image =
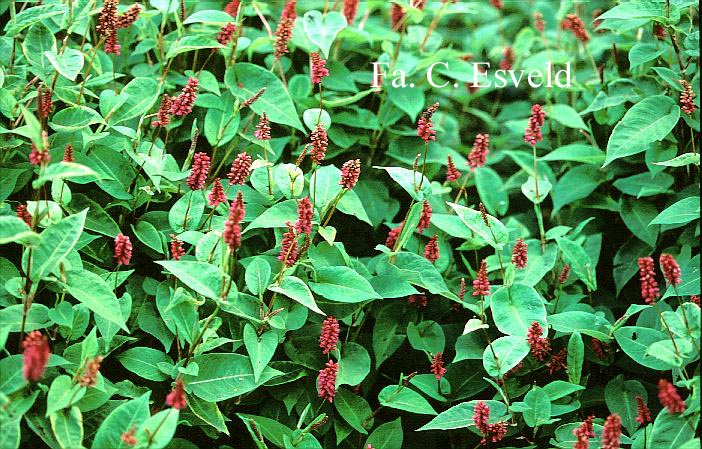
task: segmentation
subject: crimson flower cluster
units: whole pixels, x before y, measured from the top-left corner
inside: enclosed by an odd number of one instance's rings
[[[119,265],[129,265],[132,255],[132,244],[129,237],[119,232],[114,241],[114,257]]]
[[[32,331],[27,335],[22,343],[23,355],[23,377],[28,381],[35,382],[42,378],[51,353],[47,337],[38,331]]]
[[[230,170],[227,176],[231,185],[243,185],[248,177],[250,173],[253,161],[247,153],[243,152],[238,154],[232,163]]]
[[[546,115],[541,105],[537,104],[533,104],[531,111],[532,113],[525,131],[524,138],[525,142],[533,146],[535,145],[543,139],[541,128],[544,124]]]
[[[329,359],[322,370],[320,370],[318,378],[318,395],[319,397],[332,403],[336,394],[336,381],[339,364]]]
[[[512,252],[511,261],[517,269],[521,269],[526,268],[528,260],[528,247],[526,243],[524,243],[523,239],[519,238],[515,244]]]
[[[486,296],[490,295],[490,282],[489,284],[487,269],[488,269],[486,260],[483,259],[480,264],[480,267],[477,274],[476,279],[473,280],[473,296]]]
[[[503,421],[495,423],[489,423],[491,409],[488,404],[482,401],[478,401],[474,407],[473,423],[482,435],[481,445],[486,445],[490,442],[497,442],[503,439],[507,431],[507,424]]]
[[[323,322],[319,340],[319,344],[323,354],[327,354],[333,350],[335,350],[338,342],[340,329],[339,323],[337,319],[329,315]]]
[[[190,175],[186,179],[186,183],[191,190],[202,190],[205,186],[206,180],[209,173],[211,162],[210,158],[205,152],[199,152],[194,154],[192,167]]]
[[[576,14],[567,14],[565,18],[562,20],[561,25],[562,29],[571,31],[570,32],[574,35],[576,39],[584,44],[590,41],[590,37],[586,29],[583,20]]]
[[[186,397],[185,386],[182,380],[178,378],[173,389],[167,396],[165,401],[166,405],[178,410],[186,409],[187,405],[187,401]]]
[[[468,165],[473,172],[477,168],[483,167],[486,163],[487,156],[489,153],[489,134],[485,133],[486,134],[478,134],[475,139],[473,146],[468,156]]]
[[[314,84],[321,84],[323,77],[329,76],[329,71],[326,67],[326,60],[322,59],[318,52],[313,52],[310,54],[311,62],[311,82]]]
[[[527,334],[527,341],[530,347],[531,352],[535,359],[541,362],[545,361],[551,351],[551,345],[549,337],[543,337],[543,330],[539,322],[533,322],[529,328]]]
[[[423,112],[417,123],[417,134],[427,145],[430,140],[435,140],[435,136],[436,132],[433,128],[433,124],[432,120],[433,114],[438,110],[439,102],[435,103]]]

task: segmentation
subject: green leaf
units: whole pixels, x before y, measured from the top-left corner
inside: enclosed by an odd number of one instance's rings
[[[313,311],[322,315],[326,315],[317,305],[310,289],[302,280],[294,276],[285,276],[279,285],[274,285],[269,287],[269,290],[280,293],[294,300]]]
[[[686,263],[681,264],[681,283],[675,288],[669,286],[663,297],[663,299],[673,296],[700,295],[700,255],[698,254],[691,259]]]
[[[598,339],[604,342],[612,340],[609,334],[611,326],[605,317],[600,312],[599,314],[583,311],[567,311],[549,316],[549,324],[554,330],[568,334],[578,332]]]
[[[505,226],[496,218],[490,215],[486,216],[491,227],[486,226],[483,220],[482,215],[479,211],[449,202],[448,205],[454,210],[461,221],[472,231],[482,238],[486,243],[495,248],[500,249],[505,244],[509,242],[508,232]]]
[[[364,421],[371,416],[371,410],[366,400],[360,396],[354,394],[345,389],[339,388],[334,399],[334,405],[339,414],[349,425],[362,434],[367,434],[367,430],[363,426]]]
[[[118,359],[123,366],[131,372],[145,379],[155,381],[162,381],[170,378],[160,370],[158,364],[163,363],[173,366],[173,361],[168,355],[161,351],[147,347],[134,347],[118,355]]]
[[[126,96],[127,100],[109,119],[110,125],[115,125],[119,123],[142,115],[148,111],[155,103],[159,96],[159,87],[158,82],[155,78],[141,77],[136,77],[129,82],[120,92],[121,96]]]
[[[235,21],[235,18],[223,11],[217,10],[199,10],[187,16],[183,23],[185,25],[196,23],[202,23],[224,25]]]
[[[665,209],[650,222],[650,225],[661,224],[669,225],[670,224],[685,224],[700,218],[700,197],[696,196],[680,200]]]
[[[629,52],[630,69],[654,60],[664,53],[665,49],[653,43],[647,43],[639,42],[633,46]]]
[[[221,298],[221,289],[223,285],[227,285],[229,276],[222,272],[220,268],[211,264],[201,262],[182,260],[178,261],[172,260],[167,261],[155,261],[161,265],[180,280],[184,284],[196,292],[208,298],[216,300]]]
[[[651,248],[655,248],[658,237],[660,226],[648,225],[658,214],[656,207],[649,203],[623,196],[620,203],[621,207],[620,214],[624,223],[634,236],[648,244]]]
[[[567,365],[568,381],[573,384],[579,384],[581,379],[584,356],[584,346],[580,332],[575,331],[570,336],[567,348]]]
[[[82,303],[95,313],[99,315],[107,320],[116,324],[125,331],[129,332],[121,312],[121,308],[112,288],[98,275],[86,270],[72,270],[65,273],[65,277],[66,281],[65,286],[69,294]]]
[[[662,409],[655,419],[649,442],[649,447],[659,449],[677,449],[681,448],[683,444],[695,437],[695,430],[699,421],[694,415],[686,416],[679,414],[670,414],[666,409]]]
[[[553,216],[563,207],[578,200],[586,198],[602,183],[606,180],[606,174],[598,168],[592,165],[579,165],[566,172],[558,181],[552,193],[553,203],[553,210],[551,214]]]
[[[503,181],[497,173],[489,167],[483,167],[474,172],[476,187],[481,201],[485,206],[488,212],[493,215],[503,215],[507,212],[509,205],[509,198],[508,193],[505,189]]]
[[[383,169],[416,201],[422,201],[431,194],[431,182],[424,176],[412,170],[399,167],[373,167]]]
[[[423,321],[417,324],[409,323],[407,330],[407,335],[410,343],[414,349],[424,351],[433,354],[444,351],[445,343],[445,336],[442,327],[436,321]]]
[[[538,197],[537,194],[537,188],[534,176],[529,176],[525,182],[521,186],[521,190],[525,197],[533,203],[542,203],[548,196],[552,188],[551,182],[545,177],[540,177],[538,181]]]
[[[136,437],[138,441],[147,441],[149,449],[163,449],[170,443],[175,433],[179,416],[179,410],[174,408],[167,408],[152,416],[143,423],[138,430]]]
[[[65,15],[67,7],[62,4],[58,4],[54,3],[27,8],[17,14],[14,20],[6,22],[5,31],[9,37],[17,35],[19,33],[25,28],[46,19],[60,15]]]
[[[223,48],[223,46],[215,40],[214,36],[204,35],[189,35],[191,36],[186,36],[179,40],[174,41],[166,55],[166,59],[171,59],[180,54],[193,51],[207,49],[214,49]]]
[[[400,417],[395,420],[381,425],[374,430],[366,441],[364,448],[369,446],[375,449],[402,449],[403,441],[403,429]]]
[[[37,245],[40,241],[40,236],[31,230],[29,226],[24,221],[17,217],[13,216],[0,216],[0,245],[11,243],[23,243],[29,245]]]
[[[673,167],[679,167],[688,165],[693,164],[699,166],[700,164],[700,155],[697,153],[686,153],[666,161],[660,162],[653,162],[653,164],[657,165]]]
[[[425,104],[425,99],[424,92],[418,88],[405,88],[389,86],[386,89],[388,99],[398,108],[407,114],[414,123],[417,119],[417,116],[422,110]]]
[[[325,16],[320,11],[313,10],[305,13],[302,20],[304,29],[307,36],[311,42],[320,48],[325,58],[329,58],[329,50],[337,34],[347,26],[347,21],[343,14],[335,11],[328,12]]]
[[[262,88],[267,88],[259,99],[249,107],[260,116],[265,111],[272,122],[291,126],[305,133],[304,128],[290,96],[280,80],[268,70],[254,64],[240,62],[235,65],[233,69],[228,69],[225,74],[224,81],[227,86],[235,96],[243,100],[250,98]]]
[[[278,203],[267,209],[250,223],[242,232],[245,233],[258,228],[265,228],[286,227],[286,222],[294,223],[297,219],[297,203],[294,199],[290,199]]]
[[[425,398],[418,393],[408,387],[401,388],[396,385],[390,385],[383,388],[380,392],[378,396],[379,403],[386,407],[393,408],[419,414],[423,414],[436,415],[436,412]]]
[[[625,381],[623,375],[618,375],[607,384],[604,391],[606,403],[610,413],[616,413],[621,417],[623,425],[631,435],[638,429],[640,425],[636,420],[638,414],[638,410],[636,396],[640,396],[645,402],[647,397],[647,391],[640,382],[633,380]]]
[[[589,144],[579,143],[573,143],[555,149],[539,159],[542,161],[567,161],[578,162],[588,164],[598,165],[603,163],[605,159],[605,153],[598,148]]]
[[[32,182],[32,188],[37,189],[49,181],[61,180],[66,179],[78,181],[92,181],[98,179],[98,174],[88,167],[83,165],[72,162],[60,162],[51,164],[42,172],[40,176]]]
[[[590,258],[583,248],[576,243],[566,238],[557,238],[556,241],[567,263],[571,265],[573,271],[588,288],[591,292],[597,290],[597,287],[595,267]]]
[[[327,299],[334,301],[348,303],[355,303],[380,298],[367,280],[352,269],[344,266],[337,266],[335,267],[322,267],[317,270],[316,282],[309,282],[308,284],[311,290]]]
[[[29,29],[26,34],[22,45],[22,49],[25,56],[30,64],[35,67],[46,73],[49,68],[48,60],[43,54],[48,51],[56,51],[56,40],[52,32],[41,22],[35,22]]]
[[[671,131],[678,121],[680,114],[680,108],[670,97],[663,95],[657,95],[646,98],[629,109],[623,118],[615,127],[608,141],[606,158],[604,166],[617,159],[645,151],[651,143],[664,139]]]
[[[52,323],[48,316],[49,309],[45,305],[37,303],[33,303],[30,308],[25,318],[25,326],[24,330],[28,332],[49,327]],[[20,332],[22,323],[22,318],[24,306],[21,304],[17,304],[5,307],[0,310],[0,322],[2,322],[4,328],[11,332]]]
[[[530,348],[525,338],[520,336],[504,336],[493,341],[491,347],[489,346],[484,350],[483,357],[483,365],[488,374],[493,377],[501,378],[529,354]]]
[[[346,385],[355,386],[360,384],[370,372],[370,357],[366,349],[362,346],[353,342],[349,342],[344,344],[341,350],[341,358],[339,362],[339,371],[337,381],[337,385]]]
[[[259,336],[253,326],[248,322],[244,328],[243,337],[244,343],[252,365],[254,376],[254,382],[258,383],[262,373],[272,358],[276,350],[278,343],[278,335],[276,331],[271,330],[263,333]]]
[[[76,49],[66,47],[60,55],[54,50],[48,50],[44,52],[44,56],[48,59],[51,64],[58,73],[69,80],[74,81],[82,69],[84,64],[84,57],[83,53]]]
[[[588,128],[576,110],[565,104],[549,104],[547,107],[547,114],[548,118],[552,119],[562,124],[567,127],[572,128],[587,130]]]
[[[39,245],[34,251],[31,263],[30,279],[35,282],[45,277],[55,270],[63,259],[71,252],[81,235],[86,218],[87,209],[77,214],[71,215],[63,219],[59,222],[50,226],[41,233],[42,240]]]
[[[272,378],[283,373],[269,367],[264,368],[258,383],[255,381],[252,367],[249,357],[233,353],[211,353],[192,358],[192,362],[197,363],[200,368],[198,375],[185,375],[183,379],[188,391],[206,401],[218,402],[248,393]]]
[[[271,275],[271,269],[270,265],[264,257],[254,257],[246,267],[245,280],[247,286],[249,290],[254,296],[264,292],[270,283]]]
[[[219,431],[229,436],[229,431],[226,425],[224,416],[219,409],[216,403],[204,401],[195,396],[192,396],[187,399],[189,409],[198,417]]]
[[[658,342],[669,340],[669,337],[664,332],[651,328],[635,326],[626,326],[614,331],[614,336],[621,349],[633,360],[640,365],[656,370],[667,370],[672,368],[672,365],[664,361],[650,356],[647,352],[649,347]]]
[[[59,446],[63,449],[81,448],[84,434],[83,427],[83,419],[82,414],[79,408],[75,406],[68,410],[64,410],[52,413],[50,416],[51,427]]]
[[[501,402],[493,400],[475,400],[458,404],[441,413],[433,419],[427,424],[418,429],[418,431],[435,430],[445,430],[465,428],[470,426],[474,426],[474,422],[473,418],[475,405],[479,402],[483,402],[489,406],[491,411],[491,421],[495,418],[504,416],[507,412],[506,406]]]
[[[46,416],[49,417],[52,413],[56,412],[76,403],[84,396],[86,388],[74,383],[69,375],[62,375],[55,378],[51,384],[47,397],[47,405]]]
[[[546,314],[545,302],[532,286],[520,283],[516,283],[509,287],[501,287],[492,295],[490,306],[496,326],[504,334],[526,337],[531,324],[537,321],[545,330],[548,326]]]
[[[375,365],[376,369],[386,360],[397,351],[404,341],[406,337],[404,333],[409,321],[408,310],[402,304],[390,302],[383,307],[377,315],[374,324],[372,342],[373,352],[375,359]]]
[[[313,130],[316,128],[318,122],[322,124],[326,130],[330,129],[332,121],[330,116],[328,112],[322,109],[316,108],[312,108],[304,111],[303,114],[303,120],[308,129]]]
[[[195,191],[191,190],[178,199],[178,200],[171,208],[168,215],[168,221],[171,228],[177,233],[181,233],[187,230],[196,230],[199,226],[204,211],[205,205],[204,191],[199,190]]]
[[[57,131],[74,132],[83,130],[91,125],[102,123],[103,119],[98,112],[85,106],[75,106],[63,109],[62,109],[55,114],[49,124],[51,128]]]
[[[547,424],[551,416],[552,405],[551,400],[543,388],[535,386],[524,396],[524,402],[528,408],[522,413],[525,423],[531,428]]]

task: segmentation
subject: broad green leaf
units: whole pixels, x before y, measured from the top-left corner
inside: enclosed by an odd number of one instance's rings
[[[588,288],[591,292],[597,290],[596,271],[591,259],[582,247],[573,241],[566,238],[556,238],[559,249],[563,252],[564,259],[571,265],[573,271]]]
[[[48,51],[56,51],[56,40],[52,32],[41,22],[35,22],[28,30],[24,38],[22,45],[22,49],[25,56],[30,64],[39,69],[45,73],[49,68],[49,62],[43,54]]]
[[[654,60],[659,56],[664,53],[665,49],[653,43],[647,43],[639,42],[633,46],[629,52],[629,57],[630,67],[633,68]]]
[[[228,285],[229,276],[222,272],[220,268],[208,263],[184,260],[177,261],[173,260],[155,262],[161,265],[180,280],[183,284],[192,289],[196,292],[208,298],[216,300],[221,298],[222,294],[222,286]]]
[[[605,153],[598,148],[588,144],[580,143],[573,143],[555,149],[539,159],[542,161],[567,161],[578,162],[588,164],[599,165],[603,163],[605,159]]]
[[[551,400],[542,387],[535,386],[524,396],[524,402],[528,408],[522,413],[525,423],[531,428],[546,424],[551,417],[551,411],[552,407]]]
[[[700,157],[699,153],[686,153],[666,161],[660,162],[654,162],[655,165],[667,166],[672,167],[679,167],[688,165],[693,164],[699,166],[700,164]]]
[[[39,245],[34,251],[31,263],[30,279],[35,282],[48,275],[56,269],[61,261],[71,252],[81,235],[86,218],[87,209],[77,214],[71,215],[65,218],[59,222],[50,226],[41,233],[42,240]]]
[[[192,396],[187,399],[188,407],[196,416],[209,424],[220,432],[229,435],[229,431],[226,425],[224,416],[219,409],[216,403],[204,401],[195,396]]]
[[[108,122],[112,125],[140,116],[150,109],[155,103],[159,96],[159,91],[158,82],[155,78],[141,77],[136,77],[129,82],[121,91],[121,95],[128,97],[126,101],[110,118]]]
[[[251,324],[247,323],[244,328],[243,339],[252,365],[254,376],[254,381],[258,383],[262,373],[272,358],[278,345],[278,335],[276,331],[272,330],[267,331],[259,335]]]
[[[74,106],[68,108],[62,109],[54,114],[52,120],[49,124],[51,128],[57,131],[74,132],[84,130],[91,125],[102,123],[103,119],[98,112],[91,108],[84,106]]]
[[[254,257],[246,267],[245,280],[247,286],[249,290],[254,296],[264,292],[270,283],[271,275],[271,266],[264,257]]]
[[[663,95],[657,95],[646,98],[629,109],[623,118],[615,127],[608,141],[606,158],[604,166],[617,159],[645,151],[650,143],[660,141],[666,137],[677,123],[680,115],[680,108],[670,97]]]
[[[46,19],[60,15],[66,14],[67,7],[62,4],[52,3],[28,8],[18,13],[14,20],[6,22],[5,31],[9,37],[15,36],[25,28]]]
[[[343,419],[357,431],[363,434],[367,434],[367,430],[363,427],[364,421],[370,417],[372,412],[366,400],[362,397],[354,394],[343,388],[339,388],[334,399],[334,406]]]
[[[124,319],[122,315],[119,303],[114,293],[114,286],[110,286],[98,275],[86,270],[72,271],[65,272],[65,286],[69,294],[82,303],[95,313],[99,315],[107,320],[116,324],[125,331],[129,332]]]
[[[486,348],[483,353],[483,365],[488,374],[493,377],[502,377],[529,354],[530,348],[525,338],[518,336],[505,336],[494,340],[491,345]]]
[[[174,41],[166,55],[166,59],[171,59],[180,54],[198,50],[223,48],[223,46],[215,40],[215,36],[201,35],[192,35],[188,36],[185,36],[179,40]]]
[[[659,225],[648,225],[658,215],[658,211],[655,206],[648,202],[638,200],[623,196],[620,202],[621,207],[620,214],[624,223],[634,236],[648,244],[651,248],[655,247],[660,229]]]
[[[610,413],[616,413],[621,417],[623,425],[631,435],[640,425],[636,420],[638,414],[638,410],[636,396],[640,396],[646,403],[647,392],[643,385],[639,382],[634,380],[624,380],[624,375],[619,375],[607,383],[604,391],[606,403]]]
[[[579,332],[575,331],[570,336],[567,348],[567,367],[568,381],[573,384],[579,384],[582,374],[582,370],[584,358],[584,344],[581,336]]]
[[[62,375],[55,378],[51,384],[47,397],[47,404],[46,415],[47,417],[53,413],[66,408],[67,407],[78,402],[85,394],[86,388],[79,385],[73,382],[70,376],[66,375]]]
[[[670,414],[666,409],[662,409],[655,419],[649,443],[649,447],[659,449],[676,449],[681,448],[683,444],[694,438],[696,429],[699,421],[694,415],[689,417],[679,414]]]
[[[568,311],[548,316],[549,324],[554,330],[568,334],[578,332],[598,339],[606,343],[611,340],[610,332],[611,326],[607,319],[600,314],[583,311]]]
[[[170,443],[175,433],[179,416],[179,410],[174,408],[167,408],[152,416],[143,423],[137,431],[137,441],[149,441],[148,445],[149,449],[163,449]]]
[[[55,412],[50,415],[51,428],[57,441],[62,449],[70,449],[82,447],[82,443],[84,435],[83,424],[83,417],[79,408],[75,406],[69,409]]]
[[[621,348],[633,361],[647,368],[658,370],[668,370],[673,367],[671,364],[651,356],[647,352],[650,346],[658,342],[665,341],[669,341],[668,335],[661,331],[651,328],[635,326],[625,326],[615,331],[613,335]]]
[[[554,216],[561,208],[578,200],[586,198],[602,183],[606,180],[606,174],[597,167],[590,165],[579,165],[567,171],[558,181],[552,192],[553,206],[552,216]]]
[[[366,349],[359,344],[353,342],[349,342],[344,344],[341,350],[341,358],[339,362],[339,369],[337,381],[337,385],[346,385],[355,386],[360,384],[370,372],[371,359]]]
[[[429,180],[419,172],[399,167],[373,167],[383,169],[392,177],[392,179],[396,182],[416,201],[422,201],[431,194],[431,184]]]
[[[405,331],[410,320],[408,309],[401,304],[394,302],[390,302],[383,307],[377,315],[375,321],[373,329],[372,345],[376,369],[386,360],[396,352],[405,340],[406,336]]]
[[[497,219],[491,215],[487,215],[489,227],[485,225],[482,215],[479,211],[449,202],[448,205],[454,210],[461,221],[472,231],[482,238],[488,244],[499,250],[504,244],[508,243],[509,239],[508,232],[505,226]]]
[[[44,56],[46,57],[57,72],[69,80],[74,81],[82,69],[84,64],[84,58],[83,53],[76,49],[65,47],[62,54],[58,54],[53,50],[48,50],[44,52]]]
[[[308,284],[311,290],[327,299],[334,301],[348,303],[354,303],[379,298],[381,297],[373,290],[371,285],[367,280],[352,269],[344,266],[338,266],[334,267],[322,267],[317,270],[316,282],[309,282]]]
[[[369,446],[375,449],[402,449],[403,441],[403,430],[401,420],[401,418],[397,418],[396,420],[382,424],[373,431],[366,441],[365,447]]]
[[[52,324],[48,314],[49,310],[45,305],[38,303],[33,303],[30,308],[25,318],[25,326],[24,330],[28,332],[48,327]],[[22,318],[24,307],[21,303],[5,307],[0,310],[0,321],[5,329],[11,332],[20,332],[22,323]]]
[[[199,190],[195,191],[191,190],[178,199],[178,200],[171,208],[168,215],[168,222],[171,228],[177,233],[181,233],[187,230],[192,231],[198,229],[205,207],[205,196],[204,191]]]
[[[219,10],[201,10],[193,13],[188,16],[183,23],[185,25],[196,23],[202,23],[224,25],[235,21],[235,18],[223,11]]]
[[[401,388],[396,385],[389,385],[382,389],[378,396],[379,403],[383,406],[411,412],[411,413],[436,415],[436,412],[425,398],[418,393],[408,387]]]
[[[548,328],[546,313],[545,302],[533,287],[520,283],[516,283],[509,287],[502,287],[495,291],[491,297],[490,306],[495,324],[500,331],[505,334],[526,337],[530,326],[535,322],[539,323],[544,330]]]
[[[11,243],[17,243],[31,245],[37,245],[40,241],[41,237],[30,229],[30,227],[21,219],[15,216],[0,216],[0,245]]]
[[[681,284],[680,284],[674,288],[670,285],[663,296],[664,299],[671,296],[700,295],[700,255],[696,255],[686,263],[681,264]]]
[[[680,200],[665,209],[650,222],[650,225],[661,224],[685,224],[700,218],[700,197],[696,196]]]
[[[470,426],[474,426],[474,422],[473,418],[475,405],[480,401],[473,400],[471,401],[458,404],[441,413],[433,419],[427,424],[418,429],[418,431],[435,430],[445,430],[465,428]],[[507,412],[506,406],[501,402],[493,400],[483,400],[483,402],[489,406],[491,411],[491,419],[504,416]]]
[[[274,285],[269,287],[269,290],[282,294],[296,301],[313,311],[322,315],[326,315],[317,305],[310,289],[302,280],[294,276],[285,276],[279,285]]]
[[[313,10],[305,13],[302,21],[305,32],[309,40],[314,44],[318,46],[326,58],[328,58],[330,48],[337,34],[347,26],[347,20],[342,14],[336,11],[329,12],[325,15],[318,11]]]
[[[428,320],[417,324],[409,323],[407,330],[407,336],[412,347],[417,350],[426,351],[427,353],[434,354],[440,352],[444,352],[445,342],[445,336],[442,328],[437,322]]]
[[[118,359],[123,366],[131,372],[145,379],[153,381],[162,381],[168,379],[168,376],[161,371],[158,367],[159,363],[165,363],[169,365],[173,365],[173,361],[168,355],[161,351],[147,347],[134,347],[118,355]]]
[[[286,227],[286,222],[294,223],[297,219],[297,201],[290,199],[278,203],[267,209],[260,215],[253,220],[242,232],[245,233],[258,228],[267,228]]]
[[[497,173],[489,167],[482,167],[474,172],[476,186],[480,199],[485,206],[488,212],[493,215],[503,215],[507,212],[509,205],[509,197],[504,185],[503,181]]]
[[[72,162],[60,162],[51,164],[42,172],[40,176],[32,182],[32,187],[35,189],[39,188],[47,182],[64,179],[80,181],[92,181],[98,179],[98,175],[90,168],[86,166]]]
[[[586,130],[588,128],[576,110],[565,104],[551,104],[546,106],[548,118],[552,119],[567,127]]]

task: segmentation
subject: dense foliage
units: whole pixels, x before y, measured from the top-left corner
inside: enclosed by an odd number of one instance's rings
[[[699,10],[693,0],[589,1],[313,1],[44,0],[0,3],[0,148],[0,448],[316,448],[373,449],[490,447],[699,449],[700,383]],[[545,69],[550,62],[554,71],[570,70],[572,84],[529,85],[528,71]]]

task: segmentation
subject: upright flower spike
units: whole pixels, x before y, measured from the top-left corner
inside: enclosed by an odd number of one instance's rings
[[[132,255],[132,244],[129,237],[119,232],[114,241],[114,257],[119,265],[129,265]]]
[[[385,246],[391,249],[393,249],[402,230],[404,223],[404,222],[393,228],[391,229],[388,234],[385,242]]]
[[[502,52],[502,58],[500,62],[500,69],[505,70],[512,70],[516,57],[513,48],[510,46],[506,46]]]
[[[569,278],[571,267],[569,264],[565,264],[560,272],[558,280],[561,285],[565,284]]]
[[[311,147],[310,154],[311,152],[311,157],[314,163],[319,164],[325,159],[328,146],[328,134],[323,124],[320,121],[310,135],[310,144],[307,144]]]
[[[643,257],[638,259],[638,264],[640,277],[641,295],[643,300],[648,304],[653,304],[660,295],[658,284],[655,278],[654,262],[651,257]]]
[[[417,123],[417,134],[427,145],[429,141],[435,140],[435,136],[436,132],[433,128],[433,124],[432,120],[433,114],[438,110],[439,102],[435,103],[423,112]]]
[[[473,282],[473,296],[486,296],[490,295],[490,286],[488,278],[487,269],[487,262],[483,259],[481,262],[476,278]]]
[[[172,259],[177,261],[181,259],[184,254],[185,256],[185,251],[183,247],[183,242],[178,239],[175,234],[170,234],[171,241],[170,242],[170,251]]]
[[[139,443],[136,437],[136,428],[134,425],[130,430],[123,432],[120,437],[121,441],[125,443],[128,446],[135,446]]]
[[[278,260],[284,263],[286,267],[291,267],[297,262],[298,254],[298,246],[297,235],[295,232],[293,225],[288,222],[286,222],[287,230],[283,235],[283,238],[281,244],[281,249]]]
[[[270,129],[270,122],[266,113],[264,112],[259,119],[254,132],[254,137],[259,140],[263,141],[271,139]]]
[[[222,185],[218,177],[213,182],[211,190],[208,196],[208,202],[211,207],[215,208],[222,203],[226,203],[227,199]]]
[[[318,52],[313,52],[310,54],[311,64],[311,70],[310,75],[312,84],[321,84],[323,77],[329,76],[329,71],[326,67],[326,60],[322,59]]]
[[[489,228],[491,227],[486,209],[483,203],[481,201],[479,204],[479,211],[484,224]]]
[[[552,375],[559,371],[566,370],[567,368],[567,349],[563,347],[560,351],[552,355],[551,359],[546,363],[548,374]]]
[[[238,10],[239,10],[241,0],[234,0],[227,3],[224,8],[223,11],[233,17],[236,18]]]
[[[52,92],[51,88],[42,85],[39,88],[37,94],[37,114],[40,119],[46,119],[51,113],[53,109]]]
[[[158,111],[156,115],[157,119],[151,122],[152,127],[163,127],[167,126],[170,122],[170,117],[172,105],[172,99],[168,94],[164,94],[161,101]]]
[[[417,232],[420,233],[429,228],[430,224],[431,224],[432,210],[431,204],[426,199],[422,205],[422,209],[417,227]]]
[[[433,263],[440,258],[440,254],[438,242],[438,234],[434,234],[430,239],[426,245],[424,251],[424,258]]]
[[[360,174],[361,170],[360,165],[360,159],[354,159],[346,162],[342,165],[341,174],[339,184],[344,189],[348,190],[352,190],[358,181]]]
[[[359,4],[359,0],[344,0],[343,7],[343,14],[347,21],[347,24],[350,25],[353,23],[357,14]]]
[[[120,55],[120,46],[117,37],[117,29],[118,19],[117,12],[118,0],[104,0],[103,5],[98,20],[98,25],[96,26],[96,30],[101,37],[105,39],[105,52],[108,54]]]
[[[603,427],[603,430],[601,440],[601,449],[620,449],[620,439],[622,431],[622,424],[621,417],[615,413],[608,416]]]
[[[21,219],[31,228],[32,226],[33,220],[31,214],[28,212],[27,207],[25,204],[19,204],[16,209],[16,216]]]
[[[175,409],[180,410],[185,409],[187,405],[185,386],[181,378],[178,378],[172,391],[167,395],[165,403],[169,406]]]
[[[239,191],[235,200],[230,205],[230,209],[228,218],[225,222],[223,234],[223,239],[224,241],[232,252],[237,250],[241,244],[241,233],[240,222],[244,219],[245,213],[245,205],[242,192]]]
[[[473,422],[475,426],[481,434],[485,435],[489,432],[489,427],[490,408],[488,404],[482,401],[478,401],[474,407]]]
[[[663,26],[659,24],[655,24],[653,28],[653,35],[654,35],[656,39],[663,41],[667,40],[668,36],[668,34]]]
[[[97,385],[98,375],[101,364],[103,357],[101,356],[96,356],[85,364],[85,365],[78,380],[78,384],[85,387],[94,387]]]
[[[677,286],[682,282],[681,277],[681,273],[680,266],[672,255],[668,254],[661,254],[659,260],[661,269],[668,284],[672,286]]]
[[[524,138],[525,142],[533,146],[535,145],[543,139],[541,128],[544,124],[546,115],[541,105],[537,104],[534,104],[531,109],[532,113],[525,131]]]
[[[211,161],[209,156],[203,152],[199,152],[194,154],[191,172],[186,181],[186,183],[191,190],[202,190],[205,186],[206,180],[209,173]]]
[[[336,394],[336,381],[338,370],[338,365],[339,364],[330,359],[319,373],[318,382],[318,395],[319,397],[332,403]]]
[[[220,30],[216,39],[219,44],[226,46],[233,40],[234,35],[236,31],[236,25],[230,22],[223,26]]]
[[[585,44],[590,41],[590,37],[585,27],[585,25],[581,18],[576,14],[567,14],[565,18],[562,20],[561,25],[562,29],[570,31],[575,37],[579,41]]]
[[[422,309],[426,307],[428,303],[428,297],[424,294],[413,294],[408,297],[407,300],[408,305],[413,306],[419,309]]]
[[[235,185],[244,185],[250,173],[253,160],[247,153],[243,152],[238,154],[232,163],[230,170],[227,176],[230,181],[230,184]]]
[[[572,449],[589,449],[590,444],[589,443],[590,438],[594,438],[595,436],[593,422],[594,416],[590,416],[577,427],[572,431],[576,439]]]
[[[518,238],[513,248],[511,259],[511,262],[515,265],[517,269],[522,269],[526,268],[528,261],[528,246],[524,242],[522,238]]]
[[[699,295],[691,295],[690,297],[690,301],[698,306],[700,306],[700,299]]]
[[[446,180],[449,182],[457,182],[461,177],[461,173],[456,167],[450,155],[447,155],[447,171]]]
[[[312,231],[312,225],[313,217],[314,213],[312,205],[308,197],[305,197],[298,201],[297,212],[298,218],[295,224],[295,229],[297,233],[310,235]]]
[[[190,114],[194,105],[199,87],[199,82],[196,78],[190,77],[188,80],[186,85],[178,96],[172,99],[171,110],[171,114],[180,117]]]
[[[530,347],[532,354],[536,360],[543,362],[546,360],[551,351],[550,339],[548,337],[544,338],[543,335],[543,330],[540,324],[536,321],[531,324],[528,330],[527,337],[527,341]]]
[[[37,166],[47,165],[51,159],[48,149],[39,149],[32,141],[31,146],[31,151],[28,157],[30,164]]]
[[[491,5],[495,8],[499,10],[502,10],[504,6],[504,4],[503,0],[490,0]]]
[[[294,23],[296,16],[295,8],[296,6],[296,0],[290,0],[285,6],[282,13],[275,32],[274,45],[274,56],[276,61],[280,59],[284,54],[288,53],[288,43],[292,37],[293,33]]]
[[[438,352],[432,357],[431,368],[431,372],[434,376],[437,381],[441,380],[447,371],[445,367],[444,368],[444,363],[443,359],[442,352]]]
[[[650,411],[646,403],[642,397],[638,395],[636,395],[635,399],[637,403],[637,416],[636,420],[640,425],[644,426],[652,422],[651,415]]]
[[[241,106],[242,109],[245,108],[249,107],[257,101],[265,93],[266,87],[263,87],[252,96],[243,102]]]
[[[74,150],[71,144],[69,143],[70,144],[66,144],[64,151],[63,160],[63,162],[74,162],[75,159],[74,154]]]
[[[543,18],[543,16],[540,12],[536,12],[533,14],[534,20],[534,28],[541,33],[545,33],[545,22]]]
[[[465,278],[461,278],[459,286],[459,291],[457,295],[457,296],[459,298],[462,302],[467,292],[467,288]]]
[[[337,319],[329,315],[323,322],[320,335],[319,344],[323,354],[327,354],[333,350],[335,350],[339,337],[340,327]]]
[[[117,28],[127,28],[133,24],[138,18],[143,8],[139,3],[134,3],[129,7],[125,13],[117,17],[117,23],[116,21]]]
[[[24,379],[30,382],[35,382],[41,379],[43,375],[51,353],[47,337],[37,330],[31,332],[27,335],[22,343],[23,355],[23,375]]]
[[[468,164],[472,172],[477,168],[483,167],[486,163],[487,156],[489,152],[489,134],[485,133],[486,134],[478,134],[475,139],[473,146],[468,156]]]
[[[405,10],[401,5],[397,3],[393,3],[391,9],[390,15],[391,21],[391,28],[396,31],[402,22],[405,16]]]
[[[680,95],[679,101],[681,109],[687,114],[691,116],[696,111],[696,106],[694,103],[694,99],[696,95],[692,88],[691,84],[685,80],[679,80],[680,83],[683,89],[683,91]]]
[[[658,383],[658,398],[661,405],[666,408],[669,414],[684,413],[686,408],[684,402],[677,391],[676,387],[665,379],[660,379]]]

